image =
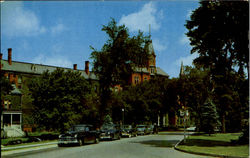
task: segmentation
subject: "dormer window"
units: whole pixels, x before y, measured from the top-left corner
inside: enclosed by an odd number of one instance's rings
[[[31,70],[36,71],[37,69],[35,65],[33,63],[31,66]]]

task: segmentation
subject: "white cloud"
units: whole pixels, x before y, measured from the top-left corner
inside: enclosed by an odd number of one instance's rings
[[[187,44],[188,46],[190,43],[189,38],[184,34],[180,39],[180,41],[179,39],[180,44],[185,45]]]
[[[189,19],[190,19],[191,16],[193,11],[190,9],[187,11],[186,18]]]
[[[151,29],[153,30],[157,30],[160,28],[160,24],[158,20],[157,22],[157,14],[161,20],[162,16],[163,18],[163,12],[157,12],[156,8],[153,2],[148,2],[150,3],[145,4],[140,11],[133,13],[130,14],[125,16],[126,15],[123,15],[118,24],[120,25],[124,24],[128,27],[131,32],[140,30],[144,32],[148,32],[149,30],[149,24],[151,25]]]
[[[181,64],[182,61],[184,66],[185,65],[192,66],[192,64],[193,60],[199,56],[198,53],[194,53],[190,55],[185,57],[180,57],[180,58],[176,60],[175,64],[178,66],[182,65]]]
[[[161,40],[156,39],[153,39],[152,42],[153,42],[153,46],[155,50],[155,51],[159,52],[163,51],[167,49],[167,43],[165,42],[166,43],[159,41]]]
[[[2,30],[3,34],[10,37],[23,36],[32,36],[47,32],[45,27],[40,25],[40,23],[39,19],[35,13],[33,11],[29,10],[24,10],[22,2],[6,2],[1,4],[2,6]]]
[[[45,56],[44,54],[40,54],[32,60],[32,63],[34,63],[48,65],[52,66],[65,67],[71,68],[73,65],[73,64],[66,56],[58,55]]]
[[[52,35],[54,35],[62,32],[66,30],[65,24],[64,26],[62,23],[60,23],[56,25],[51,27],[51,31]]]

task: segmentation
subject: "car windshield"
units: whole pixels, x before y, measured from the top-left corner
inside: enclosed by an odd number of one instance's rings
[[[145,125],[138,125],[137,128],[145,128]]]
[[[137,131],[144,131],[144,128],[137,128]]]
[[[112,125],[103,125],[101,128],[101,130],[109,130],[114,129],[114,126]]]
[[[73,126],[71,129],[74,131],[85,131],[89,128],[86,126]]]
[[[124,125],[124,127],[122,128],[127,129],[132,129],[132,126],[130,125]]]

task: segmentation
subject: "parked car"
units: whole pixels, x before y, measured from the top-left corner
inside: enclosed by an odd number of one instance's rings
[[[119,126],[120,125],[110,124],[105,124],[101,127],[100,132],[100,139],[110,139],[108,140],[120,139],[121,135],[121,130]]]
[[[145,135],[146,133],[146,125],[137,125],[136,129],[137,131],[137,135]]]
[[[154,130],[153,132],[154,126],[155,125],[147,125],[146,134],[153,134]]]
[[[71,127],[69,131],[64,134],[59,135],[58,146],[60,147],[64,145],[75,144],[79,145],[80,146],[86,143],[99,143],[100,135],[100,133],[94,129],[92,125],[83,124],[79,124],[81,125],[75,125],[72,127]]]
[[[124,125],[121,130],[121,136],[124,137],[130,137],[128,138],[135,136],[137,136],[137,130],[136,129],[131,126],[133,125]]]

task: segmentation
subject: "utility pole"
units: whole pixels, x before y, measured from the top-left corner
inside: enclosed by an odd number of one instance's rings
[[[124,127],[124,111],[125,111],[123,107],[122,109],[122,127]]]

